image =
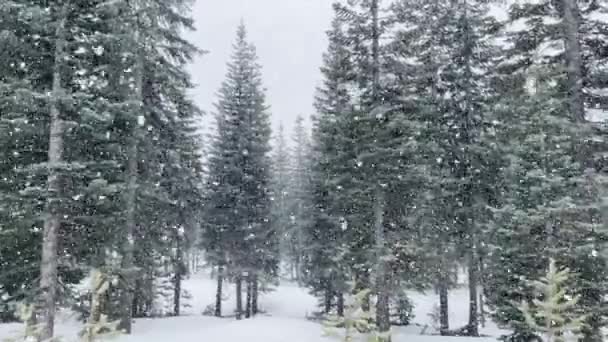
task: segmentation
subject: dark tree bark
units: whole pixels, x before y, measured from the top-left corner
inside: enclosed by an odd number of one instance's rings
[[[145,306],[142,293],[143,293],[143,287],[142,282],[139,278],[135,280],[134,289],[135,289],[131,307],[132,307],[131,312],[131,316],[137,318],[142,316],[142,312],[144,311],[144,306]]]
[[[565,50],[567,73],[568,91],[570,112],[574,120],[580,122],[585,121],[584,97],[583,88],[583,73],[581,48],[579,36],[580,24],[580,11],[575,0],[562,0],[563,12],[563,23]]]
[[[384,262],[385,250],[384,213],[385,207],[383,190],[376,185],[374,209],[375,233],[375,241],[377,274],[375,275],[376,285],[376,322],[382,341],[390,341],[390,320],[388,279],[389,277],[388,270],[385,260]],[[379,4],[380,0],[372,0],[370,4],[370,8],[372,23],[371,27],[372,41],[372,108],[381,104],[380,91],[380,35],[379,12]],[[369,301],[365,304],[369,309]]]
[[[474,248],[469,253],[468,280],[469,294],[469,320],[467,329],[469,336],[479,336],[478,325],[478,308],[477,304],[478,294],[477,288],[478,282],[478,270],[477,259],[476,254]]]
[[[330,283],[328,280],[327,282],[324,294],[324,308],[323,310],[324,314],[329,314],[331,311],[333,295],[333,291],[331,288]]]
[[[59,231],[61,224],[61,218],[58,206],[60,202],[59,197],[61,190],[60,177],[58,166],[63,162],[64,146],[64,125],[60,111],[60,100],[64,92],[62,88],[61,69],[65,58],[67,41],[65,37],[68,8],[67,0],[62,6],[59,21],[55,33],[55,47],[52,86],[49,102],[50,106],[50,125],[48,155],[47,197],[45,207],[45,218],[43,228],[43,236],[40,269],[40,304],[37,321],[40,325],[40,340],[47,340],[53,338],[58,284],[58,247]]]
[[[217,318],[222,316],[222,290],[223,284],[224,270],[223,266],[219,266],[218,268],[217,281],[216,295],[215,302],[215,310],[214,314]]]
[[[121,268],[124,272],[120,300],[121,314],[118,329],[129,335],[132,329],[131,325],[134,297],[135,275],[133,274],[134,268],[133,245],[136,228],[136,219],[135,221],[137,182],[138,175],[137,148],[137,139],[132,137],[127,150],[128,159],[127,166],[128,178],[126,196],[126,236],[123,240]]]
[[[477,251],[479,255],[478,261],[479,271],[479,280],[478,282],[482,290],[479,294],[479,320],[482,327],[485,327],[486,321],[486,317],[484,300],[485,278],[485,272],[484,261],[483,257],[484,253],[478,249]]]
[[[174,297],[173,295],[174,303],[174,316],[180,316],[181,302],[182,282],[183,276],[186,272],[185,271],[186,267],[184,263],[183,257],[183,253],[181,240],[181,236],[177,233],[176,249],[176,253],[174,265]]]
[[[245,315],[246,319],[251,317],[252,309],[252,279],[251,275],[248,275],[246,279],[246,304]]]
[[[478,327],[478,308],[477,304],[478,296],[477,287],[479,283],[479,271],[477,251],[478,246],[477,241],[479,233],[476,226],[475,217],[471,212],[466,212],[462,218],[461,227],[468,230],[468,235],[467,239],[468,247],[468,265],[469,299],[469,319],[467,327],[467,332],[469,336],[479,336]],[[472,142],[472,138],[475,133],[473,119],[474,111],[471,105],[471,84],[464,87],[465,94],[465,98],[462,104],[463,121],[460,129],[460,133],[465,154],[464,161],[461,165],[462,169],[459,175],[463,180],[472,177],[474,167],[472,163],[469,146]],[[474,191],[471,184],[465,184],[462,194],[462,200],[464,208],[473,208],[474,204],[473,195]],[[469,22],[467,5],[465,0],[463,19],[466,24],[464,28],[465,45],[472,46]],[[471,64],[472,51],[467,51],[465,58],[465,68],[464,79],[472,81],[473,75]]]
[[[294,278],[297,284],[301,284],[300,269],[301,269],[300,264],[300,257],[301,256],[297,255],[294,264]]]
[[[391,327],[390,320],[389,294],[386,288],[386,284],[387,282],[385,273],[381,286],[381,290],[377,292],[376,313],[376,321],[378,329],[380,333],[388,333]],[[383,339],[383,341],[387,341],[387,339]]]
[[[154,275],[148,274],[145,282],[144,283],[146,291],[149,295],[143,296],[144,302],[142,312],[143,317],[149,317],[153,311],[154,305]]]
[[[449,293],[448,289],[448,285],[445,279],[441,279],[438,285],[439,289],[440,309],[440,334],[444,336],[448,334],[449,328],[449,314],[448,293]]]
[[[336,307],[337,305],[337,315],[340,317],[344,317],[344,294],[341,292],[337,294],[337,302]]]
[[[251,302],[252,310],[252,315],[254,316],[258,314],[259,310],[258,304],[259,300],[259,291],[258,276],[254,273],[252,280],[252,304]]]
[[[239,273],[236,278],[236,319],[238,320],[242,319],[243,308],[242,305],[242,277]]]
[[[174,316],[179,316],[180,314],[181,302],[181,277],[182,279],[181,272],[175,274],[174,287],[174,313],[173,311]]]
[[[137,222],[136,217],[138,182],[139,177],[138,154],[140,129],[139,128],[139,119],[135,117],[143,114],[143,74],[144,62],[142,54],[139,47],[137,47],[133,77],[134,81],[134,86],[130,97],[134,104],[130,109],[133,116],[129,122],[130,135],[127,144],[127,184],[125,194],[125,236],[121,248],[122,255],[121,266],[123,273],[123,279],[120,300],[120,317],[117,329],[129,335],[132,330],[132,308],[134,293],[134,284],[136,278],[134,252],[135,234],[137,230]],[[140,41],[140,35],[138,29],[134,29],[134,40],[138,45]],[[132,11],[137,12],[136,7]]]
[[[378,330],[381,334],[386,334],[382,341],[391,340],[387,333],[390,332],[390,317],[388,280],[389,276],[386,263],[384,259],[386,251],[385,250],[384,215],[385,205],[384,200],[384,196],[381,189],[377,189],[376,192],[374,207],[374,219],[376,259],[376,311],[376,323]]]

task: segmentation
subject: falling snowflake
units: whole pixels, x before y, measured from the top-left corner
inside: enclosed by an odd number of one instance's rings
[[[95,55],[100,56],[104,53],[104,47],[100,45],[101,46],[93,47],[92,49],[95,54]]]
[[[81,46],[77,48],[74,52],[76,54],[81,55],[86,53],[87,51],[87,49],[85,47]]]

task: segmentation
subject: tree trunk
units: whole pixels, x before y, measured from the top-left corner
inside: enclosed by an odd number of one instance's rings
[[[299,255],[296,255],[295,259],[294,268],[294,273],[295,277],[294,278],[297,284],[301,284],[300,269],[300,259]]]
[[[479,320],[481,327],[485,327],[486,323],[486,315],[484,305],[484,297],[483,290],[480,294],[479,292]]]
[[[143,308],[144,306],[143,301],[144,303],[143,296],[143,289],[142,280],[138,279],[136,279],[134,283],[134,293],[132,303],[132,317],[136,318],[141,317],[141,313],[144,311]]]
[[[198,264],[197,266],[197,264],[198,256],[196,251],[192,253],[191,268],[190,273],[193,274],[197,273]]]
[[[122,248],[122,256],[121,267],[123,274],[123,280],[120,299],[121,313],[120,321],[118,325],[118,329],[128,334],[131,334],[132,307],[134,296],[134,285],[136,277],[132,274],[134,271],[134,242],[136,227],[135,213],[136,209],[137,185],[138,170],[137,161],[137,142],[135,137],[130,139],[127,153],[128,157],[127,166],[128,178],[126,194],[126,236],[123,241]]]
[[[438,285],[439,289],[440,314],[440,334],[444,336],[448,334],[449,328],[449,310],[448,293],[449,293],[448,289],[448,285],[445,280],[446,279],[441,279]]]
[[[328,280],[325,290],[324,295],[324,314],[328,314],[331,312],[332,302],[333,292],[330,285]]]
[[[58,236],[61,223],[59,210],[61,189],[59,167],[63,160],[64,140],[63,142],[64,127],[60,112],[60,98],[65,94],[62,88],[61,69],[65,56],[66,40],[65,36],[68,7],[67,1],[62,7],[58,24],[55,33],[56,37],[53,74],[51,95],[49,99],[50,111],[50,131],[48,155],[47,199],[45,209],[45,217],[43,229],[43,237],[40,270],[40,305],[37,321],[40,325],[40,340],[47,340],[53,337],[57,295],[58,279]]]
[[[174,316],[178,316],[180,315],[181,301],[181,276],[180,272],[175,274],[174,285],[174,313],[173,311]]]
[[[567,70],[567,75],[569,102],[569,107],[574,120],[580,122],[585,120],[582,61],[581,49],[579,37],[580,21],[580,12],[577,4],[575,0],[562,0],[563,12],[563,25],[564,35],[565,55]]]
[[[380,97],[380,45],[379,8],[379,0],[372,0],[370,10],[371,10],[372,24],[372,102],[374,106],[379,105]]]
[[[468,277],[469,295],[469,311],[468,334],[470,336],[479,336],[478,327],[478,310],[477,303],[478,293],[477,289],[478,281],[478,270],[477,259],[474,246],[473,249],[469,253]]]
[[[337,315],[340,317],[344,317],[344,293],[341,292],[337,294]]]
[[[450,281],[449,258],[446,247],[439,244],[437,249],[437,253],[440,259],[439,272],[437,276],[437,287],[439,295],[439,307],[440,311],[439,313],[440,333],[443,337],[449,333],[449,298],[448,300]]]
[[[485,270],[483,257],[484,253],[477,248],[477,252],[479,255],[478,259],[479,265],[478,263],[479,269],[479,276],[478,283],[482,289],[479,295],[479,320],[482,327],[485,327],[486,321],[486,317],[484,300],[485,280]]]
[[[134,85],[132,95],[131,95],[134,105],[131,109],[131,113],[133,116],[129,122],[130,136],[127,143],[127,185],[125,195],[125,205],[126,209],[125,222],[125,238],[123,238],[121,267],[123,274],[123,281],[120,300],[121,311],[118,329],[129,335],[132,330],[132,314],[133,290],[134,279],[136,279],[134,257],[134,248],[135,236],[137,228],[136,215],[138,179],[138,141],[139,135],[140,115],[143,119],[143,96],[142,92],[143,88],[143,56],[138,45],[136,48],[136,61],[134,69]],[[136,29],[134,33],[134,41],[139,44],[139,31]]]
[[[214,315],[217,317],[221,317],[222,313],[222,290],[223,284],[224,270],[223,266],[219,266],[218,268],[217,281],[217,285],[215,303],[215,310]]]
[[[377,284],[380,286],[377,293],[376,312],[376,321],[378,329],[382,337],[381,336],[382,341],[390,341],[390,334],[389,336],[391,326],[390,319],[389,293],[387,287],[387,273],[383,272],[381,283]]]
[[[385,259],[386,253],[384,226],[384,195],[381,189],[377,189],[375,198],[374,209],[375,250],[376,258],[376,294],[377,298],[376,305],[376,324],[381,335],[387,335],[381,340],[390,340],[388,334],[390,330],[389,290],[388,285],[388,278],[389,276]]]
[[[259,290],[258,277],[255,273],[253,276],[252,285],[252,313],[254,316],[258,314],[259,310],[258,304],[259,300]]]
[[[151,268],[146,280],[144,283],[146,290],[146,295],[143,296],[144,302],[142,310],[142,316],[149,317],[152,312],[154,308],[154,303],[155,295],[154,296],[155,289],[155,283],[154,285],[155,277],[153,273],[155,271]]]
[[[385,204],[384,201],[384,195],[381,188],[375,189],[374,218],[375,249],[377,270],[376,279],[376,323],[378,328],[381,341],[390,341],[390,313],[389,309],[388,272],[386,263],[384,259],[385,254],[384,217]],[[372,107],[380,105],[380,47],[379,4],[379,0],[372,0],[370,4],[370,8],[372,23],[372,52]],[[369,308],[369,303],[367,299],[367,303],[362,303]]]
[[[468,336],[479,336],[478,327],[477,287],[479,282],[478,272],[477,243],[478,234],[474,220],[475,216],[469,212],[467,212],[462,222],[462,227],[466,227],[469,233],[468,240],[468,272],[469,294],[469,321],[467,327]],[[461,172],[457,173],[460,179],[467,179],[473,176],[474,172],[470,154],[472,153],[469,147],[472,142],[472,138],[475,133],[473,121],[474,110],[471,104],[472,99],[470,84],[464,88],[465,98],[462,104],[464,117],[459,133],[462,138],[463,145],[459,146],[464,152],[464,161],[461,165]],[[473,191],[470,183],[464,187],[463,196],[463,207],[469,210],[473,208],[474,204]],[[468,7],[465,0],[464,9],[464,15],[465,27],[463,28],[466,46],[474,43],[471,40],[472,35],[468,17]],[[471,65],[471,53],[465,54],[465,71],[463,76],[465,80],[471,80],[474,74]]]
[[[246,319],[251,317],[252,307],[252,276],[248,275],[246,279],[246,304],[245,315]]]
[[[238,320],[242,319],[242,310],[243,312],[242,305],[242,277],[239,273],[236,278],[236,319]]]
[[[181,237],[178,232],[177,236],[176,247],[176,253],[174,265],[174,297],[173,295],[174,303],[174,316],[180,316],[181,301],[181,297],[182,279],[184,272],[185,267],[183,259],[183,254],[181,241]]]

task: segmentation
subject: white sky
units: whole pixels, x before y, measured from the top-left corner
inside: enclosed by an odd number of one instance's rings
[[[250,39],[256,46],[262,69],[264,84],[267,89],[267,99],[273,119],[273,131],[281,121],[286,129],[286,133],[290,131],[295,118],[299,113],[307,117],[312,113],[314,90],[321,78],[319,68],[321,64],[322,53],[326,50],[327,44],[325,33],[329,27],[332,14],[331,7],[332,0],[197,0],[193,8],[193,16],[196,22],[197,32],[188,35],[189,40],[209,53],[197,58],[190,68],[194,82],[199,86],[193,93],[194,99],[207,114],[206,122],[208,122],[214,109],[212,104],[216,101],[215,95],[226,73],[226,63],[229,59],[238,24],[243,18],[247,27]]]

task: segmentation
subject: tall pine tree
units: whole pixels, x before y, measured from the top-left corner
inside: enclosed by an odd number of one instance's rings
[[[217,131],[213,141],[209,158],[209,178],[207,182],[207,190],[206,208],[207,222],[203,227],[203,239],[208,255],[215,264],[226,268],[229,274],[234,277],[237,286],[237,318],[241,318],[243,312],[241,290],[244,281],[250,283],[251,288],[248,305],[254,315],[257,311],[258,284],[266,278],[278,276],[278,248],[279,236],[271,223],[270,178],[270,125],[261,77],[261,73],[254,46],[248,42],[245,26],[241,24],[238,29],[232,59],[228,66],[228,71],[219,93],[219,98],[216,108]],[[216,315],[219,306],[216,302]]]

